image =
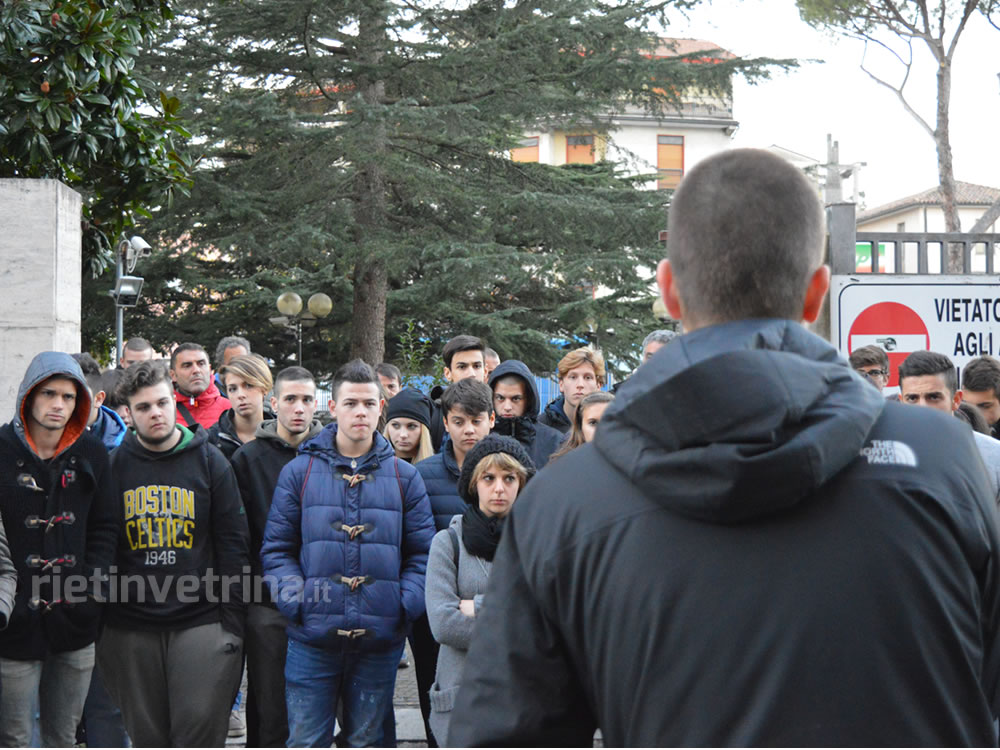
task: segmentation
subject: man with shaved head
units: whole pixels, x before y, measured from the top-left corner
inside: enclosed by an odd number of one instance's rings
[[[595,438],[540,472],[519,496],[499,544],[452,714],[447,746],[590,746],[598,722],[607,746],[983,745],[996,743],[994,717],[1000,707],[1000,535],[996,507],[969,428],[934,411],[889,403],[850,368],[834,348],[801,325],[816,320],[829,286],[823,208],[814,188],[797,168],[763,150],[729,150],[698,163],[681,182],[670,207],[669,260],[662,260],[656,273],[664,304],[686,332],[638,369],[606,410]]]

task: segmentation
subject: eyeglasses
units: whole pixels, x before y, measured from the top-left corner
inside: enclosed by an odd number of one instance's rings
[[[880,378],[884,378],[888,376],[888,372],[884,370],[880,369],[871,369],[867,370],[858,368],[856,372],[871,379]]]

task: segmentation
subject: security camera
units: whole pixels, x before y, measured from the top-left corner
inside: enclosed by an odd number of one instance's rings
[[[151,247],[142,237],[135,235],[129,240],[129,244],[132,250],[140,257],[151,255]]]

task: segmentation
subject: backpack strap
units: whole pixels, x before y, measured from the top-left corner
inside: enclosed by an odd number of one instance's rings
[[[448,530],[452,543],[454,560],[456,571],[458,570],[460,553],[459,541],[457,533],[453,527],[449,526]]]
[[[191,427],[197,423],[191,412],[183,402],[179,400],[176,401],[177,407],[177,411],[180,412],[186,423],[186,427]]]
[[[305,491],[308,480],[310,476],[313,463],[315,456],[310,456],[309,463],[308,461],[307,469],[302,485],[300,489],[300,494],[299,498],[301,506]]]
[[[399,472],[398,467],[398,457],[394,457],[394,467],[400,494],[401,504],[401,508],[405,513],[405,494],[403,489]]]

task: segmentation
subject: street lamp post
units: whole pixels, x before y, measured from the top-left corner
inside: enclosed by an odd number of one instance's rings
[[[270,319],[272,323],[292,328],[295,332],[297,343],[297,363],[302,366],[302,328],[315,326],[318,319],[325,317],[332,311],[332,299],[324,293],[317,293],[312,295],[306,304],[307,310],[303,313],[303,300],[296,292],[285,291],[277,299],[276,306],[282,316]]]

